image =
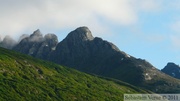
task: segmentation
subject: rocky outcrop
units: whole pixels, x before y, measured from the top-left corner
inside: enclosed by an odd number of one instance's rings
[[[176,78],[180,79],[180,66],[175,64],[176,63],[169,62],[161,71],[175,78]]]
[[[103,71],[98,71],[97,69],[101,67],[102,63],[105,67],[104,68],[108,67],[108,65],[105,66],[106,60],[113,56],[114,56],[120,52],[120,51],[116,46],[109,42],[102,40],[101,38],[93,37],[90,30],[86,27],[81,27],[69,33],[65,39],[57,45],[57,49],[53,52],[53,56],[50,57],[55,57],[56,55],[56,58],[53,58],[52,61],[54,61],[57,63],[71,67],[73,67],[79,70],[89,72],[102,72],[103,75]],[[126,54],[122,52],[121,57],[125,59],[126,58]],[[110,70],[110,65],[109,68]]]
[[[51,56],[49,56],[51,53],[52,52],[56,49],[56,45],[58,44],[58,39],[56,35],[52,34],[47,34],[44,36],[44,40],[41,44],[41,45],[38,50],[36,57],[39,58],[43,59],[48,60],[48,58]]]
[[[24,36],[26,37],[22,38],[18,45],[16,45],[13,49],[13,50],[26,54],[31,55],[31,56],[43,59],[47,59],[50,53],[54,50],[55,50],[56,45],[58,44],[58,40],[56,35],[54,34],[48,34],[43,37],[42,32],[41,34],[40,30],[35,30],[33,34],[28,37],[29,36]]]

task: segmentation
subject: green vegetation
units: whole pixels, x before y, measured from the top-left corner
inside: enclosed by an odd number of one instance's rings
[[[113,101],[122,101],[124,93],[148,93],[148,92],[127,84],[120,81],[110,79],[106,78],[102,78],[83,73],[70,68],[65,67],[49,62],[33,58],[29,56],[20,54],[15,52],[0,48],[0,101],[22,101],[26,100],[39,101],[37,100],[45,101],[52,100],[52,101],[56,100],[61,101],[71,101],[75,100],[80,101],[108,101],[112,100]]]

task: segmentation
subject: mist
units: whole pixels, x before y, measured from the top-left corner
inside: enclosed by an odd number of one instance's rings
[[[40,42],[44,41],[43,35],[40,31],[39,29],[35,31],[34,30],[33,35],[32,33],[29,37],[29,41],[32,42]]]
[[[28,34],[24,34],[20,36],[18,42],[18,43],[21,42],[22,39],[27,38],[30,36]]]
[[[34,43],[38,42],[36,43],[42,42],[48,40],[53,40],[57,42],[58,42],[58,39],[56,35],[51,33],[50,35],[50,33],[46,34],[43,35],[39,29],[33,32],[33,33],[29,35],[30,34],[23,34],[17,39],[13,39],[11,36],[7,35],[3,38],[3,41],[1,37],[0,38],[0,47],[6,48],[7,49],[11,49],[21,42],[23,39],[27,39],[29,41],[33,43]]]
[[[4,38],[0,43],[0,47],[7,48],[8,49],[12,49],[17,43],[17,41],[16,41],[9,36],[8,35],[4,37]]]

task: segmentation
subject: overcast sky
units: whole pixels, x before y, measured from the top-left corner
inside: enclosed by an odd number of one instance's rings
[[[23,34],[31,34],[34,30],[39,29],[45,34],[48,33],[53,33],[57,34],[60,40],[61,40],[71,31],[81,26],[87,26],[92,32],[93,36],[101,37],[113,43],[118,46],[120,50],[124,51],[129,54],[136,57],[145,59],[150,62],[156,67],[160,69],[164,67],[168,62],[175,62],[176,64],[180,64],[180,0],[0,0],[0,35],[2,39],[5,35],[9,35],[16,39]]]

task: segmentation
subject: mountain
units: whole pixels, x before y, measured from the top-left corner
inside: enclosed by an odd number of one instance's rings
[[[17,101],[28,101],[32,100],[35,101],[49,101],[47,100],[56,101],[72,101],[76,100],[81,101],[96,101],[94,100],[103,101],[107,100],[112,101],[123,100],[123,94],[144,93],[152,93],[141,89],[120,81],[108,78],[104,78],[83,73],[67,67],[62,66],[49,62],[36,59],[26,55],[20,54],[16,52],[1,48],[0,49],[0,101],[12,101],[10,100]]]
[[[108,77],[124,81],[133,85],[147,89],[148,89],[154,92],[161,93],[179,93],[180,91],[180,80],[178,80],[167,75],[163,73],[159,70],[157,69],[147,61],[142,59],[138,59],[125,53],[117,48],[113,43],[109,42],[97,37],[93,37],[93,36],[90,30],[86,27],[80,27],[69,33],[65,39],[60,42],[54,41],[57,39],[53,39],[54,45],[48,45],[48,46],[50,50],[45,52],[44,56],[42,54],[44,51],[39,52],[40,48],[44,42],[44,40],[40,42],[34,41],[30,41],[32,35],[37,33],[35,31],[30,37],[23,39],[22,40],[18,45],[13,48],[13,50],[23,53],[46,60],[50,61],[82,71],[87,73],[99,75],[104,77]],[[43,36],[38,34],[39,37],[40,35],[40,39],[43,39]],[[39,30],[38,33],[40,33]],[[44,50],[44,48],[41,49]]]
[[[161,71],[175,78],[180,79],[180,66],[175,64],[176,63],[169,62]]]
[[[56,35],[52,34],[46,34],[43,38],[43,36],[39,29],[35,31],[34,31],[32,35],[28,36],[25,36],[25,38],[23,38],[24,36],[21,37],[21,41],[14,47],[13,46],[13,50],[15,50],[22,53],[30,55],[34,57],[36,57],[42,59],[47,59],[49,55],[51,52],[51,51],[55,50],[57,43],[58,45],[58,40]]]

